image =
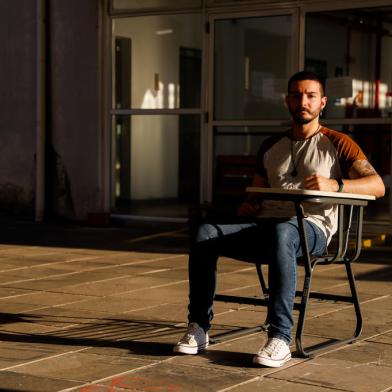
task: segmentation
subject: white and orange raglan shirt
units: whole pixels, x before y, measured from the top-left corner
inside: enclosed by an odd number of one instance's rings
[[[290,131],[268,138],[261,146],[258,155],[256,172],[268,180],[269,186],[273,188],[296,189],[305,189],[304,178],[315,173],[328,178],[349,178],[348,174],[351,167],[356,160],[363,160],[367,159],[359,146],[348,135],[322,127],[314,136],[304,140],[294,140],[290,138]],[[314,203],[302,203],[308,220],[320,227],[325,234],[328,244],[337,227],[337,206]],[[291,217],[296,216],[293,202],[265,200],[260,215],[262,217]]]

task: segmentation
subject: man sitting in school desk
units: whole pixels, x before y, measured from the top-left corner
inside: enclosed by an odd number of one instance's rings
[[[274,217],[254,223],[218,224],[201,224],[190,250],[189,261],[189,325],[186,333],[174,347],[174,353],[195,354],[208,346],[208,332],[213,315],[213,305],[216,283],[216,267],[218,256],[223,255],[246,259],[247,254],[255,254],[269,265],[269,286],[270,292],[267,318],[268,330],[268,341],[253,358],[253,363],[270,367],[280,367],[291,358],[290,345],[293,323],[292,315],[297,281],[297,257],[301,256],[300,236],[295,212],[288,210],[292,203],[265,201],[261,207],[260,194],[251,194],[238,211],[240,216]],[[281,134],[268,138],[261,146],[258,154],[257,171],[252,186],[292,189],[303,189],[364,194],[382,197],[385,192],[384,184],[358,145],[347,135],[323,127],[319,122],[320,114],[327,103],[323,83],[317,75],[311,72],[303,71],[292,76],[289,81],[286,102],[292,118],[292,128]],[[309,203],[306,207],[306,232],[310,253],[314,255],[322,255],[336,229],[336,207]]]

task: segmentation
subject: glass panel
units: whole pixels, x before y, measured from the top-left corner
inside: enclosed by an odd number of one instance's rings
[[[292,37],[292,16],[287,15],[250,18],[219,20],[215,22],[214,85],[214,119],[219,120],[262,119],[287,118],[288,114],[284,103],[284,99],[287,89],[287,81],[292,69],[292,52],[294,44]]]
[[[326,94],[328,98],[328,104],[322,116],[328,118],[392,118],[392,112],[392,7],[368,8],[328,12],[309,13],[306,17],[306,54],[305,65],[306,69],[315,71],[326,80]],[[373,165],[382,177],[390,197],[385,197],[369,204],[365,210],[366,218],[371,219],[382,220],[389,217],[388,213],[391,202],[391,177],[390,173],[391,137],[391,125],[368,125],[332,126],[332,128],[350,133],[362,148]]]
[[[316,71],[326,80],[326,92],[329,101],[323,116],[332,118],[392,117],[392,111],[392,7],[384,7],[312,13],[306,15],[306,50],[305,69]]]
[[[268,137],[286,130],[290,127],[265,127],[255,126],[249,127],[245,126],[237,127],[231,126],[233,127],[224,126],[226,127],[216,127],[214,131],[215,135],[215,142],[214,146],[215,160],[220,156],[227,155],[236,155],[240,156],[245,155],[256,155],[262,141]]]
[[[114,107],[118,109],[123,108],[162,109],[181,108],[200,108],[201,80],[202,23],[200,14],[187,15],[164,15],[117,19],[113,21],[115,45],[115,84]]]
[[[117,10],[121,10],[126,9],[133,10],[153,8],[155,9],[166,8],[186,8],[190,6],[201,6],[201,0],[181,0],[181,3],[177,0],[142,0],[144,1],[136,0],[112,0],[113,9]]]
[[[130,212],[134,206],[138,206],[138,212],[141,205],[160,206],[162,215],[166,213],[165,206],[169,205],[193,203],[199,202],[200,184],[200,115],[167,115],[165,116],[118,116],[114,118],[113,147],[113,194],[116,206],[124,211]],[[180,207],[177,212],[187,214]]]

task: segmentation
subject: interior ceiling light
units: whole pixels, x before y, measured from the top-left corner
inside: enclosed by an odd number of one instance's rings
[[[164,30],[160,30],[156,31],[156,34],[159,35],[164,35],[171,34],[173,33],[173,29],[166,29]]]

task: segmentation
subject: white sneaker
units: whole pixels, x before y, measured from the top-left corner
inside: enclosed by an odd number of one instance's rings
[[[277,338],[269,338],[265,345],[259,350],[258,354],[253,357],[253,363],[270,367],[281,367],[285,363],[291,359],[291,354],[289,346],[284,340]]]
[[[199,351],[207,348],[209,342],[208,333],[205,332],[203,328],[199,326],[196,322],[193,322],[188,325],[188,329],[180,341],[172,348],[175,353],[190,354],[197,354]]]

